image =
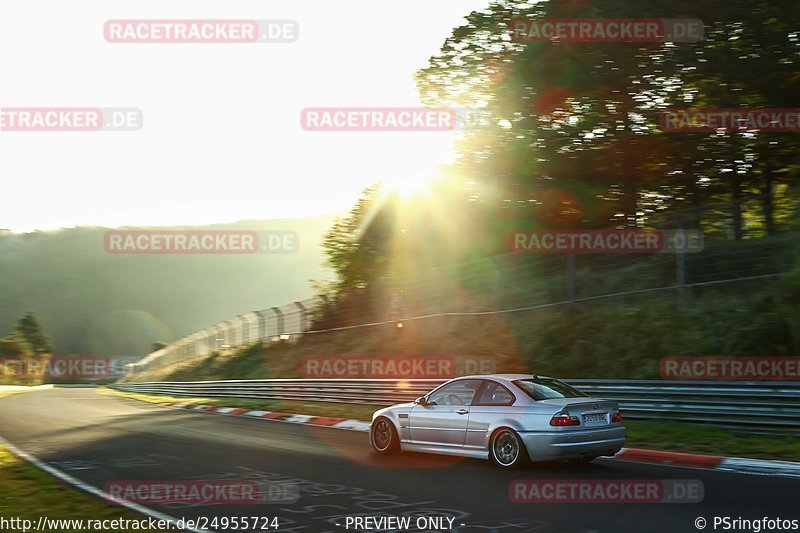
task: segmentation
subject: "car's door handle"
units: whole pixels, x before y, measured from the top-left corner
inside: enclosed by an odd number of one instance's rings
[[[457,411],[457,414],[462,415],[468,414],[469,412],[469,410],[467,409],[461,409]]]

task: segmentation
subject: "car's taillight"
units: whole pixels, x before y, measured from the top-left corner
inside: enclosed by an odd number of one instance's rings
[[[611,418],[611,422],[613,423],[622,421],[622,419],[620,411],[615,411],[612,416]]]
[[[553,416],[550,421],[550,425],[559,427],[568,426],[577,426],[581,424],[578,417],[567,415],[569,414],[561,413]]]

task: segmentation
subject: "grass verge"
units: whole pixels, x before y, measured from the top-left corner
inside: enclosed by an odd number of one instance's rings
[[[793,461],[800,461],[800,440],[793,436],[741,434],[707,424],[685,423],[666,421],[638,421],[626,420],[625,424],[627,428],[626,446],[630,448],[641,448],[679,452]],[[228,398],[177,397],[131,393],[109,389],[98,389],[100,393],[160,404],[176,402],[188,402],[196,404],[243,408],[301,414],[370,420],[372,414],[378,407],[372,406],[316,402],[282,401]]]
[[[632,447],[690,453],[743,457],[792,461],[796,462],[800,461],[800,440],[796,436],[768,434],[764,435],[744,434],[707,424],[669,421],[633,421],[629,420],[624,423],[629,431],[626,446]]]

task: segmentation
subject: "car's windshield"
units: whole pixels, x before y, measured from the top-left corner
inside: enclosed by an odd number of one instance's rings
[[[588,397],[588,395],[563,382],[553,379],[531,378],[533,379],[514,380],[514,384],[535,400],[541,400],[561,398],[584,397]]]

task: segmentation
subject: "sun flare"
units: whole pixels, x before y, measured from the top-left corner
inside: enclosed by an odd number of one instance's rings
[[[419,196],[426,196],[431,192],[433,184],[439,179],[438,175],[434,173],[424,172],[401,178],[384,181],[384,189],[387,194],[396,193],[402,198],[406,199]]]

